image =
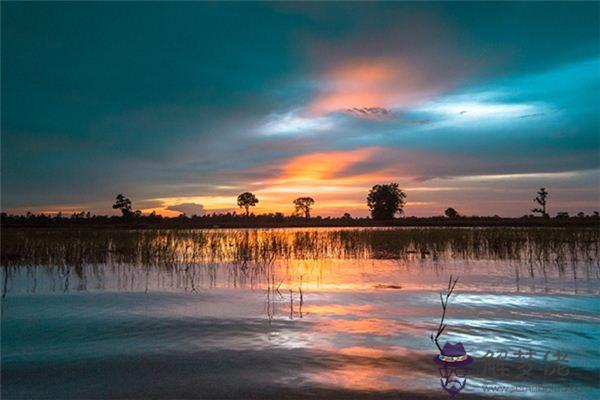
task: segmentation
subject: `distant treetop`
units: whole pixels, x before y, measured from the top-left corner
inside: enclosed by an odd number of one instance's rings
[[[398,183],[389,183],[391,184],[375,185],[370,191],[367,198],[367,203],[371,213],[371,217],[375,220],[392,220],[396,214],[402,214],[405,203],[406,194],[400,189]]]
[[[259,201],[255,195],[249,192],[245,192],[241,194],[240,194],[237,199],[237,203],[240,208],[244,208],[246,216],[249,216],[249,211],[250,207],[254,206],[259,203]]]

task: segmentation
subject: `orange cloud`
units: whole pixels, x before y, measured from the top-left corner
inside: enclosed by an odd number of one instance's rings
[[[374,146],[351,150],[310,153],[291,158],[279,164],[266,167],[266,169],[273,172],[273,177],[254,183],[255,189],[250,189],[262,200],[254,212],[282,212],[286,214],[292,212],[292,200],[301,195],[312,196],[316,201],[313,215],[341,215],[348,211],[354,216],[367,216],[366,196],[370,188],[375,184],[413,178],[412,166],[417,161],[437,162],[436,160],[414,151],[408,153],[402,150]],[[433,206],[433,203],[410,198],[409,206],[414,207]]]
[[[404,106],[423,98],[426,93],[431,91],[427,80],[420,68],[408,59],[388,59],[352,60],[341,65],[337,65],[323,75],[323,90],[311,103],[308,108],[311,115],[319,115],[351,109],[376,108],[386,108]]]
[[[348,151],[337,151],[331,152],[313,153],[296,157],[286,162],[282,169],[282,177],[279,181],[307,181],[331,179],[351,166],[355,164],[369,160],[376,152],[378,148],[372,147]]]
[[[281,212],[287,215],[295,211],[291,201],[300,196],[311,196],[316,201],[312,214],[324,216],[340,216],[347,212],[356,217],[369,215],[365,197],[372,186],[379,183],[398,182],[405,186],[409,179],[413,186],[419,169],[414,166],[427,167],[435,175],[436,171],[443,169],[448,160],[441,157],[417,151],[373,146],[349,150],[326,151],[310,153],[297,156],[272,164],[266,164],[244,173],[249,173],[245,183],[239,183],[230,188],[227,195],[211,196],[193,196],[150,199],[159,204],[153,208],[143,209],[145,213],[153,211],[163,215],[176,216],[179,212],[167,210],[175,205],[190,203],[202,204],[208,212],[240,211],[236,203],[237,194],[246,191],[251,191],[260,199],[259,204],[251,210],[255,214]],[[441,206],[437,202],[442,195],[432,197],[430,190],[438,190],[429,182],[424,182],[418,187],[410,187],[407,206],[409,214],[440,213]],[[251,181],[262,175],[265,179]],[[446,188],[446,193],[456,188]]]

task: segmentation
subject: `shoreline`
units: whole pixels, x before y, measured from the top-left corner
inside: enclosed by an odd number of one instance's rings
[[[482,227],[531,228],[600,228],[600,219],[594,218],[539,219],[535,218],[506,218],[464,217],[455,219],[439,218],[419,218],[415,217],[401,218],[390,221],[375,221],[368,219],[361,219],[347,220],[328,218],[315,218],[308,221],[289,221],[275,222],[254,220],[256,221],[215,221],[198,218],[165,218],[158,220],[152,220],[144,218],[127,221],[117,217],[86,220],[88,219],[71,219],[40,221],[30,221],[26,219],[15,221],[3,221],[0,225],[0,229],[42,228],[59,229],[251,229],[304,228],[392,228],[396,227],[417,228],[478,228]]]

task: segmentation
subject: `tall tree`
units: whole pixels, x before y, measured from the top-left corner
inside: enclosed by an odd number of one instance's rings
[[[537,213],[541,214],[542,217],[547,218],[549,217],[548,212],[547,214],[546,209],[547,199],[548,193],[545,188],[542,187],[537,193],[537,196],[532,200],[536,203],[541,207],[537,207],[531,210],[533,213]]]
[[[249,192],[245,192],[241,194],[240,194],[237,199],[237,203],[240,208],[244,208],[246,216],[249,216],[249,211],[250,207],[255,206],[259,201],[254,194],[253,194]]]
[[[402,214],[405,203],[406,194],[400,189],[398,183],[389,183],[391,184],[375,185],[368,194],[367,200],[368,206],[371,212],[371,215],[374,220],[388,220],[393,219],[396,213]]]
[[[304,214],[304,217],[308,220],[310,217],[310,210],[313,205],[314,205],[315,201],[313,198],[309,197],[301,197],[294,200],[293,203],[294,204],[296,213],[300,214]]]
[[[128,217],[133,215],[132,207],[132,203],[131,200],[126,197],[122,194],[118,194],[116,197],[116,200],[112,207],[114,209],[118,209],[122,212],[122,216],[124,217]]]
[[[456,218],[460,215],[459,214],[454,208],[450,207],[445,210],[445,215],[449,218],[451,219]]]

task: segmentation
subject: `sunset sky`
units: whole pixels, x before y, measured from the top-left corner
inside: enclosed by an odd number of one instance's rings
[[[255,193],[260,202],[253,212],[293,212],[292,199],[307,195],[317,200],[313,214],[367,216],[366,194],[377,183],[398,182],[407,195],[406,215],[440,215],[450,205],[463,214],[518,216],[530,213],[537,188],[544,186],[549,190],[549,213],[600,210],[600,78],[599,3],[420,3],[303,3],[182,3],[162,4],[140,3],[2,3],[2,210],[10,213],[90,211],[109,215],[115,195],[122,192],[132,199],[134,208],[171,215],[237,210],[235,199],[243,190]]]

